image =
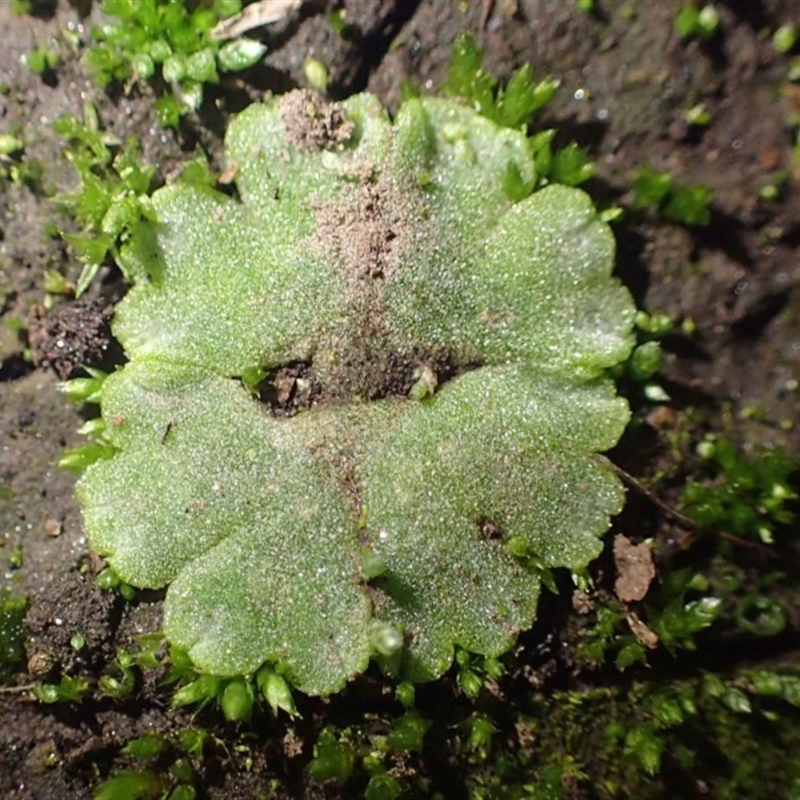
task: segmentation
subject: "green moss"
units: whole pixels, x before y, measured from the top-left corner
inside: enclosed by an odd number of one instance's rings
[[[7,589],[3,589],[0,593],[0,676],[9,672],[24,658],[25,654],[23,643],[23,624],[28,605],[27,598],[13,594]]]
[[[200,107],[205,84],[219,82],[218,72],[240,71],[256,64],[266,52],[266,46],[256,40],[243,38],[224,43],[225,36],[214,35],[214,27],[222,20],[240,11],[242,6],[241,0],[225,0],[187,5],[166,0],[103,0],[100,5],[110,20],[105,25],[92,28],[93,46],[86,51],[85,60],[99,85],[105,86],[112,82],[141,81],[152,80],[163,92],[156,106],[163,124],[176,127],[181,116]]]
[[[531,706],[516,720],[515,729],[525,744],[495,742],[485,771],[475,770],[472,775],[474,796],[508,799],[526,797],[561,798],[566,774],[570,785],[592,791],[593,798],[662,798],[666,796],[684,796],[701,782],[713,798],[764,798],[793,796],[800,779],[800,768],[791,754],[800,742],[800,714],[795,704],[766,702],[748,687],[746,672],[710,682],[701,677],[678,681],[655,678],[625,687],[559,693],[550,698],[535,697]],[[707,687],[719,687],[718,695]],[[733,701],[738,696],[748,702]]]

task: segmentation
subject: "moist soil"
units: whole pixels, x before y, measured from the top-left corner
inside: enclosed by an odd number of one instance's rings
[[[75,176],[62,157],[63,142],[49,129],[52,121],[93,101],[106,129],[122,138],[134,134],[162,180],[170,179],[199,144],[218,166],[226,117],[264,94],[306,86],[302,65],[311,55],[329,68],[329,95],[334,100],[366,88],[396,111],[405,80],[425,91],[442,86],[453,43],[461,30],[471,31],[484,51],[486,68],[503,78],[528,61],[538,77],[555,76],[562,84],[539,122],[589,149],[598,173],[586,186],[599,205],[631,206],[633,178],[644,164],[671,174],[678,185],[703,184],[713,191],[711,221],[696,229],[631,210],[618,225],[618,272],[644,309],[666,313],[681,324],[665,341],[666,358],[658,380],[671,399],[659,406],[643,406],[640,392],[630,394],[644,422],[611,457],[643,479],[658,477],[667,502],[675,498],[694,463],[693,447],[706,430],[723,432],[747,451],[779,445],[797,454],[800,430],[796,425],[800,374],[800,194],[789,121],[800,113],[795,92],[784,84],[792,58],[774,52],[770,35],[781,24],[800,21],[795,0],[717,1],[721,32],[710,41],[680,40],[672,26],[677,4],[666,0],[597,0],[593,13],[580,13],[571,0],[334,0],[306,3],[262,35],[271,45],[264,64],[213,88],[201,114],[188,117],[176,132],[159,126],[148,88],[98,90],[80,62],[80,45],[68,44],[60,32],[69,29],[83,43],[98,12],[85,4],[43,3],[39,15],[16,14],[14,2],[0,2],[0,131],[24,138],[28,178],[0,184],[0,585],[28,598],[24,658],[0,689],[0,796],[17,800],[67,800],[90,797],[101,778],[132,763],[119,754],[126,741],[152,731],[168,733],[201,722],[213,736],[195,784],[202,798],[360,796],[363,786],[343,789],[312,783],[302,773],[322,722],[382,726],[381,714],[398,713],[388,686],[371,672],[331,701],[301,700],[302,720],[260,716],[250,729],[223,724],[216,713],[173,712],[154,675],[144,674],[131,697],[117,701],[93,692],[80,704],[43,705],[32,696],[29,686],[67,674],[96,683],[119,649],[136,649],[135,636],[160,628],[160,595],[142,593],[133,604],[95,587],[100,563],[89,552],[73,493],[74,477],[54,467],[62,451],[82,442],[76,430],[86,419],[58,391],[59,380],[105,355],[108,317],[124,287],[113,267],[104,269],[81,306],[44,295],[45,274],[54,269],[74,281],[81,269],[54,230],[70,227],[51,195],[74,187]],[[467,797],[469,763],[458,761],[446,737],[473,709],[448,678],[417,691],[417,708],[438,726],[422,752],[397,761],[394,772],[411,776],[411,796]],[[569,662],[571,624],[561,601],[544,602],[535,631],[522,638],[516,671],[497,689],[494,707],[501,721],[522,692],[577,688],[592,679],[574,675]],[[634,599],[646,590],[652,566],[633,543],[655,536],[660,570],[698,545],[642,497],[632,501],[607,538],[607,563],[616,532],[632,539],[616,548],[637,562],[640,573],[624,591]],[[711,669],[726,657],[734,663],[786,662],[800,649],[800,610],[790,596],[789,628],[776,647],[746,650],[732,647],[708,661]],[[308,404],[297,392],[304,366],[273,376],[274,405]],[[21,56],[40,45],[57,48],[63,60],[39,77],[22,65]],[[581,782],[562,786],[565,797],[636,796],[634,785],[606,795]],[[689,126],[683,114],[701,102],[711,115],[707,127]],[[328,14],[343,8],[350,33],[340,37],[329,24]],[[523,754],[537,743],[519,730],[502,730]],[[339,119],[321,119],[325,137],[342,134]],[[764,186],[785,179],[774,200],[759,195]],[[710,796],[699,779],[680,796]]]

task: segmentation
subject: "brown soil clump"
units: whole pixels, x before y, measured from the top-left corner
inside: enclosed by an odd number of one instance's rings
[[[79,366],[98,363],[102,361],[111,340],[109,325],[114,306],[101,304],[92,300],[79,300],[63,306],[48,314],[42,306],[36,304],[31,310],[28,321],[28,336],[35,364],[40,367],[50,367],[64,380]]]
[[[350,139],[354,130],[354,124],[348,120],[341,104],[325,102],[316,94],[308,90],[296,90],[281,97],[279,104],[287,139],[295,148],[316,150],[327,149],[342,145]]]

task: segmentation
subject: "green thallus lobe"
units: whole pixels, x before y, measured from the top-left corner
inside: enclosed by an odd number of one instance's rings
[[[604,372],[629,354],[634,309],[629,295],[612,276],[614,238],[582,191],[554,185],[512,200],[503,186],[510,167],[532,188],[536,178],[528,139],[450,100],[409,100],[393,122],[369,94],[328,105],[303,91],[248,108],[233,121],[225,143],[241,200],[196,186],[178,184],[158,191],[152,199],[159,223],[142,222],[122,256],[136,284],[118,308],[113,328],[131,361],[103,382],[100,394],[108,456],[89,466],[77,489],[91,542],[127,584],[168,588],[164,631],[203,671],[222,676],[250,673],[269,662],[296,687],[313,695],[337,691],[375,657],[387,671],[412,682],[437,678],[451,665],[454,645],[490,657],[504,652],[534,619],[542,567],[583,568],[601,550],[598,538],[623,503],[620,482],[590,454],[614,446],[629,414]],[[266,376],[258,388],[267,405],[252,397],[253,375]]]

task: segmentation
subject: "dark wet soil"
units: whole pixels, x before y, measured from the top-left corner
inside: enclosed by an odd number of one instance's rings
[[[77,301],[65,304],[49,312],[41,305],[34,305],[27,316],[27,339],[33,363],[40,368],[51,367],[60,378],[65,379],[78,367],[88,364],[95,365],[102,363],[111,344],[110,322],[113,315],[113,306],[89,299],[82,298]]]
[[[104,348],[105,302],[119,278],[108,269],[84,306],[43,311],[45,271],[56,269],[74,281],[80,270],[52,229],[68,225],[48,195],[75,182],[49,124],[64,113],[79,114],[85,98],[92,98],[106,127],[122,138],[133,132],[142,142],[145,157],[167,180],[199,142],[217,160],[226,115],[267,90],[282,91],[304,85],[303,63],[310,55],[328,65],[332,98],[368,88],[395,110],[406,79],[425,90],[442,85],[452,43],[461,30],[472,30],[485,52],[487,69],[506,77],[527,60],[537,76],[554,75],[562,85],[540,123],[589,148],[599,171],[587,187],[600,205],[631,205],[631,182],[643,164],[671,173],[678,184],[703,183],[714,192],[710,225],[692,229],[631,210],[618,226],[618,270],[642,306],[683,322],[669,338],[661,382],[672,398],[652,420],[641,444],[619,454],[632,472],[677,476],[703,429],[723,430],[746,448],[780,445],[797,454],[800,430],[795,424],[800,396],[800,177],[788,122],[800,112],[795,93],[784,85],[791,58],[773,51],[770,32],[785,22],[800,24],[800,10],[795,0],[718,1],[722,33],[710,42],[680,41],[672,28],[676,4],[667,0],[597,0],[594,14],[579,13],[571,0],[349,0],[304,4],[300,13],[274,29],[265,68],[215,89],[206,115],[184,121],[177,135],[158,126],[147,91],[105,95],[93,86],[76,53],[58,34],[68,26],[85,41],[88,24],[69,3],[59,2],[53,15],[16,15],[12,2],[0,2],[0,133],[12,132],[26,141],[22,164],[43,169],[41,181],[0,181],[0,586],[29,597],[27,661],[0,695],[0,796],[16,800],[67,800],[90,797],[99,779],[123,764],[118,755],[121,744],[150,730],[171,731],[191,723],[189,713],[171,712],[152,679],[128,702],[92,698],[79,705],[45,706],[15,688],[68,674],[96,682],[118,648],[133,648],[134,636],[159,628],[159,599],[147,596],[132,605],[95,589],[97,565],[88,553],[70,475],[54,468],[63,448],[78,445],[82,415],[59,394],[55,369],[63,379],[83,357],[97,358]],[[330,704],[308,704],[296,725],[262,719],[253,733],[239,732],[212,716],[204,720],[215,738],[201,770],[201,798],[337,796],[333,789],[309,788],[300,771],[310,756],[311,731],[325,712],[353,722],[392,704],[385,685],[367,676]],[[399,766],[432,779],[420,796],[467,797],[455,758],[438,739],[424,756]],[[543,644],[559,620],[558,615],[537,627],[526,686],[545,690],[570,670]],[[301,366],[271,377],[270,402],[285,409],[312,401]],[[454,725],[462,709],[452,684],[420,689],[417,707]],[[38,45],[55,45],[63,61],[44,81],[21,65],[20,57]],[[664,528],[653,507],[638,503],[635,537]],[[683,113],[701,102],[711,115],[708,127],[688,128]],[[326,13],[337,5],[345,10],[347,36],[334,35]],[[80,334],[69,354],[59,347],[64,327]],[[760,189],[786,177],[777,199],[762,199]],[[703,428],[691,428],[688,408],[705,410]],[[283,790],[268,788],[273,777],[282,779]],[[792,611],[795,638],[800,621]],[[631,525],[631,511],[618,525]]]

